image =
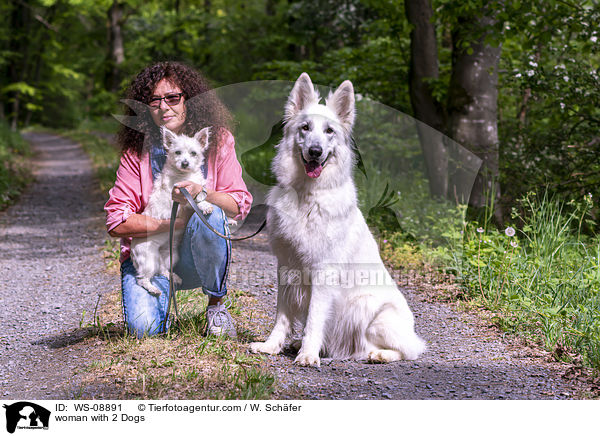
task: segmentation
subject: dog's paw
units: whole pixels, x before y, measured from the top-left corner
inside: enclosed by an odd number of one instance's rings
[[[204,215],[208,215],[212,213],[213,211],[213,205],[205,201],[203,201],[199,203],[198,202],[198,206],[203,213]]]
[[[295,362],[297,364],[303,366],[311,366],[320,367],[320,359],[318,355],[314,355],[307,353],[301,353],[296,357]]]
[[[381,349],[375,350],[370,352],[368,356],[368,361],[374,363],[387,363],[403,359],[402,358],[402,354],[397,351],[388,349]]]
[[[143,288],[149,293],[154,296],[160,296],[162,293],[162,291],[152,284],[149,279],[141,277],[142,278],[138,277],[137,282],[137,284]]]
[[[281,351],[281,347],[278,347],[267,342],[254,342],[250,344],[250,351],[253,353],[258,353],[273,354],[271,355],[277,354]]]
[[[172,275],[173,283],[177,286],[181,285],[181,284],[183,280],[174,272],[173,273],[173,277]],[[161,271],[160,275],[166,278],[167,279],[169,279],[170,271],[169,269],[164,269],[166,270]]]
[[[154,286],[150,286],[146,288],[147,292],[154,296],[160,296],[162,293],[162,291],[156,287]]]
[[[172,278],[175,285],[180,286],[183,281],[174,271],[172,277]]]

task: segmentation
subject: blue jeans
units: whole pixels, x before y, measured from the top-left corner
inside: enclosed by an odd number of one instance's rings
[[[179,248],[179,260],[174,269],[182,280],[179,289],[191,289],[202,287],[205,294],[217,297],[222,297],[227,294],[226,281],[231,250],[230,242],[216,235],[194,214],[190,219],[184,232]],[[158,274],[150,281],[162,291],[161,296],[154,296],[145,289],[137,284],[136,270],[130,257],[121,264],[123,314],[128,331],[139,338],[160,333],[169,327],[170,323],[167,316],[168,300],[170,291],[168,278]],[[213,205],[213,212],[206,217],[211,225],[218,231],[229,236],[227,219],[222,209]]]

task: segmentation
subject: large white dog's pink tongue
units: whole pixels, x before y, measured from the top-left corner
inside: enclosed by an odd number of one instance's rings
[[[315,161],[310,161],[305,164],[305,170],[307,175],[312,178],[317,178],[319,177],[321,173],[323,168],[320,163],[319,163]]]

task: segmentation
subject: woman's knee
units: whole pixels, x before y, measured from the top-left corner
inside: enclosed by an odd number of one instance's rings
[[[163,330],[163,324],[164,320],[160,308],[160,303],[157,297],[151,296],[147,297],[143,295],[138,299],[124,296],[123,300],[124,304],[124,316],[126,325],[129,333],[139,338],[155,335],[159,333]]]
[[[156,277],[151,280],[153,284],[164,292],[159,297],[149,294],[147,290],[137,284],[135,276],[135,270],[131,268],[122,269],[122,295],[124,319],[129,333],[141,338],[141,337],[154,335],[160,333],[164,330],[163,325],[164,320],[165,304],[167,304],[168,288],[168,280],[161,277]]]
[[[160,333],[164,330],[161,320],[147,312],[143,312],[134,315],[126,317],[126,324],[128,333],[140,339],[144,337],[154,336]]]

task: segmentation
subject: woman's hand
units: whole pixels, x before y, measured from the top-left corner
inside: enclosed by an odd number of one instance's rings
[[[189,181],[184,181],[178,183],[174,185],[172,192],[172,200],[181,204],[188,204],[184,196],[181,192],[179,188],[185,188],[190,194],[194,198],[203,190],[203,186],[199,184]]]

